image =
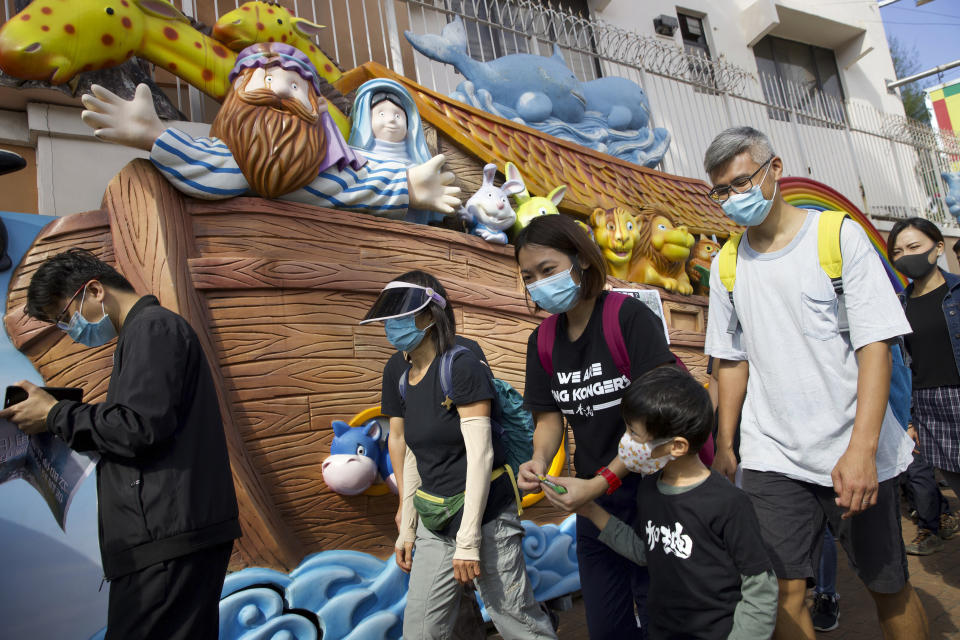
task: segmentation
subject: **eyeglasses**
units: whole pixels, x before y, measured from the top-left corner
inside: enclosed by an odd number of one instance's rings
[[[87,285],[94,281],[93,278],[82,285],[71,297],[61,312],[54,318],[54,323],[60,330],[67,331],[69,328],[69,322],[64,322],[64,316],[72,303],[81,292],[85,289]]]
[[[754,173],[749,176],[741,176],[736,178],[727,185],[718,185],[713,187],[708,194],[710,198],[716,202],[721,203],[725,202],[729,197],[731,191],[738,194],[745,193],[753,187],[753,180],[761,170],[768,166],[775,156],[771,156],[768,160],[761,165]]]

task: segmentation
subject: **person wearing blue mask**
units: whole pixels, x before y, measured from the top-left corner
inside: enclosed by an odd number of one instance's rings
[[[549,478],[568,490],[557,498],[569,512],[596,498],[599,505],[622,521],[632,523],[636,513],[635,497],[641,476],[630,472],[618,455],[618,448],[626,428],[620,412],[620,400],[631,380],[654,368],[676,362],[668,348],[659,319],[643,303],[627,296],[615,316],[629,357],[630,377],[621,372],[605,335],[604,310],[613,297],[604,288],[608,269],[599,248],[573,219],[558,215],[537,217],[514,239],[515,255],[529,298],[537,308],[557,316],[550,364],[545,366],[539,348],[546,321],[533,331],[528,341],[524,400],[527,408],[533,412],[535,424],[533,458],[519,467],[518,484],[523,491],[552,491],[541,483],[554,456],[566,437],[565,421],[569,424],[576,442],[574,457],[576,478]],[[594,640],[645,638],[643,623],[648,579],[646,568],[628,562],[598,539],[600,531],[586,518],[577,518],[577,550],[582,592],[590,637]]]
[[[97,482],[100,545],[104,577],[110,582],[106,640],[133,638],[211,639],[218,636],[220,595],[234,540],[241,536],[237,504],[217,394],[211,372],[197,335],[182,317],[162,307],[155,296],[140,296],[120,273],[84,249],[72,249],[45,260],[35,272],[27,290],[26,314],[59,327],[78,343],[113,356],[113,368],[104,402],[94,404],[56,399],[25,380],[17,384],[28,392],[28,398],[0,413],[28,434],[50,431],[77,451],[98,453]],[[115,349],[107,347],[116,338]]]
[[[525,567],[521,544],[524,531],[517,512],[517,493],[501,440],[492,434],[491,407],[496,395],[491,375],[478,344],[456,337],[455,317],[446,290],[435,277],[422,271],[409,271],[387,284],[361,323],[383,322],[387,339],[397,351],[383,369],[381,411],[390,418],[389,448],[401,501],[395,550],[397,566],[410,574],[402,633],[407,640],[450,638],[455,625],[464,585],[475,585],[496,628],[504,639],[541,640],[557,638],[549,617],[536,601]],[[451,352],[449,396],[441,379],[442,357],[459,345],[467,348]]]
[[[714,469],[733,480],[737,467],[733,441],[739,415],[742,488],[753,499],[763,539],[779,582],[779,599],[775,638],[814,638],[814,627],[805,600],[813,579],[824,529],[828,524],[873,598],[885,639],[921,639],[929,636],[924,610],[910,582],[899,517],[898,478],[911,463],[913,444],[900,425],[888,400],[892,366],[890,343],[911,330],[886,273],[863,228],[849,219],[840,226],[839,247],[842,258],[842,287],[839,295],[821,263],[818,226],[822,213],[796,208],[784,200],[777,184],[785,168],[765,134],[746,126],[721,131],[705,152],[704,167],[713,185],[710,194],[731,220],[747,227],[736,246],[735,283],[730,292],[721,276],[720,257],[712,262],[705,352],[718,362],[719,425]]]

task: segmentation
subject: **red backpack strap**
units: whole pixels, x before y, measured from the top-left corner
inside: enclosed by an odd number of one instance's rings
[[[553,377],[554,371],[552,358],[553,350],[555,343],[559,316],[555,314],[550,316],[545,320],[541,324],[538,331],[537,344],[538,353],[541,365],[549,377]]]
[[[604,337],[617,369],[624,376],[632,380],[630,360],[619,319],[619,312],[627,296],[616,292],[608,292],[603,302],[602,323]]]
[[[677,367],[684,371],[689,373],[689,370],[680,358],[680,357],[675,354],[673,354],[675,359],[675,363]]]

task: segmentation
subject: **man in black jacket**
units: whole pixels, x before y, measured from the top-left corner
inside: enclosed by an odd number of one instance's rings
[[[97,469],[100,545],[105,578],[111,581],[106,640],[141,638],[205,640],[218,637],[219,598],[234,539],[240,536],[237,504],[216,392],[208,364],[196,334],[182,317],[160,306],[155,296],[138,296],[124,276],[85,250],[73,249],[46,260],[31,279],[27,297],[26,314],[58,326],[78,342],[90,347],[101,347],[119,334],[105,403],[94,404],[59,401],[29,382],[18,383],[30,393],[28,399],[0,413],[30,434],[49,430],[77,451],[93,451],[101,456]]]

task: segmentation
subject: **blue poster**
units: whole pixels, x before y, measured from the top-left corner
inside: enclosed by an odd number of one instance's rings
[[[22,478],[0,484],[0,565],[3,569],[0,579],[0,620],[4,620],[2,636],[12,638],[35,638],[47,640],[87,640],[106,624],[107,584],[100,590],[102,578],[97,532],[96,493],[94,479],[88,478],[81,482],[72,502],[62,530],[42,495]],[[36,215],[0,212],[0,216],[8,232],[8,252],[15,268],[42,228],[55,218]],[[24,378],[41,386],[43,381],[28,359],[14,348],[5,331],[0,331],[0,391]],[[14,268],[0,272],[0,289],[3,293],[2,306],[5,312],[8,287]]]

